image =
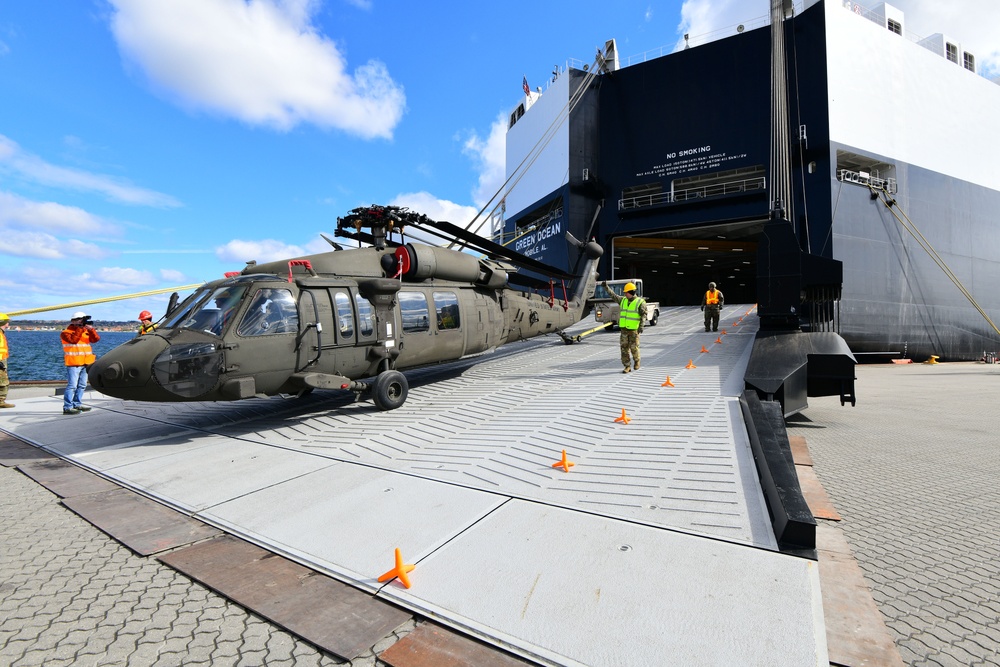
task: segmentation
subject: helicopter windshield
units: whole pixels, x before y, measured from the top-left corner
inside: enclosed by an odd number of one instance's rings
[[[216,335],[221,335],[222,331],[230,322],[247,288],[244,284],[202,290],[190,301],[190,305],[174,316],[165,324],[164,328],[183,328],[200,330]]]

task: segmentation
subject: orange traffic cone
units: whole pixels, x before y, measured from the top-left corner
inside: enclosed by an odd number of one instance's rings
[[[716,344],[720,344],[724,341],[721,340],[721,336],[719,336],[715,342]]]
[[[562,467],[565,472],[569,472],[569,468],[575,465],[575,463],[568,461],[566,451],[564,448],[562,451],[562,456],[561,460],[551,465],[555,468]]]
[[[387,581],[393,578],[398,578],[406,588],[411,588],[411,583],[407,574],[414,569],[416,565],[408,564],[404,564],[401,554],[400,549],[396,547],[395,552],[395,564],[394,568],[378,577],[377,581],[382,582]]]
[[[632,420],[626,416],[626,412],[625,408],[622,408],[622,412],[620,417],[617,418],[613,421],[627,424]]]
[[[732,326],[735,327],[737,327],[739,324],[739,322],[737,321],[735,321]]]
[[[727,335],[727,331],[724,329],[722,330],[721,331],[721,335]]]
[[[693,359],[691,359],[685,368],[688,369],[692,369],[697,368],[693,363]]]
[[[703,344],[702,347],[700,351],[700,353],[708,353],[709,351]]]
[[[661,384],[661,387],[673,387],[675,386],[672,382],[669,375],[666,378],[665,382]]]

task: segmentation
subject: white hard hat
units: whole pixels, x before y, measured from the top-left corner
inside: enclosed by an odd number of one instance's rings
[[[88,315],[84,312],[82,311],[78,311],[72,314],[71,319],[82,319],[88,317]]]

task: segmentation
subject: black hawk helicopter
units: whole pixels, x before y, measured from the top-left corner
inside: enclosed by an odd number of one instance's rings
[[[377,407],[385,411],[401,406],[407,397],[408,383],[402,369],[461,359],[515,341],[562,330],[588,315],[596,283],[596,263],[604,250],[595,242],[580,242],[567,233],[580,271],[567,273],[482,238],[448,222],[436,221],[398,206],[359,207],[338,220],[337,235],[371,245],[345,250],[328,238],[334,251],[260,265],[250,261],[243,270],[203,285],[181,303],[174,302],[154,332],[126,342],[97,359],[90,370],[90,383],[101,393],[118,398],[154,402],[235,400],[280,394],[305,394],[314,389],[336,389],[371,394]],[[483,258],[455,249],[404,241],[403,230],[408,227],[484,254]],[[517,273],[519,268],[549,280]],[[547,289],[548,296],[531,290]]]

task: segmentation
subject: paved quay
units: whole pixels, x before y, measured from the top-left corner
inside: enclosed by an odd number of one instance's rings
[[[971,383],[981,395],[980,411],[1000,380],[992,366],[949,364],[933,367],[867,366],[858,368],[858,408],[841,407],[836,399],[812,399],[805,415],[790,422],[789,434],[806,436],[818,474],[845,520],[839,524],[853,547],[907,665],[996,664],[998,614],[996,590],[996,513],[980,503],[991,495],[982,491],[963,498],[980,502],[968,521],[985,528],[979,533],[956,517],[936,514],[944,508],[927,501],[934,493],[935,459],[924,452],[919,462],[907,459],[906,452],[935,432],[952,432],[942,424],[960,414],[969,401],[963,392]],[[0,469],[0,504],[5,508],[0,550],[0,664],[344,664],[149,558],[139,558],[61,506],[55,496],[11,468]],[[946,463],[953,465],[967,443],[973,456],[963,462],[986,482],[997,478],[997,458],[989,444],[987,421],[979,426],[962,419],[971,432],[960,430]],[[992,551],[947,534],[932,541],[940,549],[927,556],[928,541],[919,539],[921,525],[929,524],[977,534],[982,542],[992,537]],[[409,621],[349,665],[382,665],[375,656],[424,621]],[[905,451],[897,452],[911,474],[884,474],[889,444],[895,442]],[[871,462],[870,483],[878,493],[859,485],[858,461]],[[872,425],[893,410],[903,415],[888,433]],[[890,495],[885,513],[865,501],[865,493]],[[905,398],[921,408],[926,417],[915,420]],[[942,576],[957,564],[967,580]],[[899,383],[928,384],[911,395]],[[911,513],[904,522],[895,514],[907,505]],[[941,492],[956,509],[954,490]],[[938,451],[940,439],[918,449]],[[935,394],[942,379],[951,393]],[[929,594],[920,592],[930,580],[935,586]],[[929,483],[912,492],[907,483]],[[980,558],[994,562],[994,570],[986,568]],[[946,594],[939,588],[946,584],[957,587]],[[956,471],[949,479],[963,479]]]
[[[1000,446],[1000,427],[997,420],[997,398],[1000,394],[1000,366],[975,363],[862,365],[857,368],[857,406],[841,407],[837,398],[810,398],[807,411],[788,421],[788,434],[805,436],[817,475],[843,519],[840,523],[905,664],[916,667],[1000,665]]]

